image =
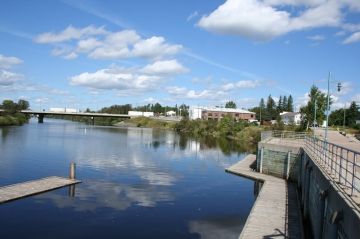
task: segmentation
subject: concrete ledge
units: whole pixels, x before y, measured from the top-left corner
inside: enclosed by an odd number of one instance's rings
[[[259,173],[249,167],[256,161],[256,155],[250,154],[237,163],[226,169],[226,171],[234,174],[256,180],[262,181],[263,185],[242,231],[239,237],[244,239],[263,238],[303,238],[303,233],[301,221],[301,215],[297,199],[295,186],[286,182],[286,180],[272,176]]]

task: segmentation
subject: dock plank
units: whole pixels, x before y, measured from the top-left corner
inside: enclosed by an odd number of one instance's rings
[[[300,209],[298,204],[295,186],[283,179],[268,175],[263,174],[256,172],[250,168],[250,165],[254,163],[257,156],[250,154],[242,160],[226,169],[225,171],[251,179],[263,181],[263,185],[255,202],[249,216],[239,237],[243,239],[264,238],[303,238],[303,234]]]
[[[2,187],[0,187],[0,203],[4,203],[10,201],[22,198],[41,193],[56,189],[67,186],[75,184],[82,182],[81,181],[74,179],[63,178],[61,177],[53,176],[45,178],[42,179],[29,181]]]

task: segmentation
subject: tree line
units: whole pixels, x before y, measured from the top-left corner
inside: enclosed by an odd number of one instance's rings
[[[27,122],[29,118],[29,116],[22,113],[19,111],[29,109],[30,106],[28,101],[20,99],[18,102],[14,102],[11,100],[4,100],[0,106],[0,110],[1,109],[4,111],[0,112],[0,126],[15,125],[21,125]]]

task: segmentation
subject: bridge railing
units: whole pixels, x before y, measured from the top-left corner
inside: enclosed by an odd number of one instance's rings
[[[348,149],[339,145],[327,142],[318,138],[309,136],[305,138],[305,150],[313,160],[316,160],[319,164],[327,173],[333,181],[340,185],[349,196],[360,196],[360,152]]]
[[[265,131],[261,132],[261,140],[263,141],[272,138],[286,139],[293,140],[304,140],[307,135],[308,134],[304,132],[286,131]]]

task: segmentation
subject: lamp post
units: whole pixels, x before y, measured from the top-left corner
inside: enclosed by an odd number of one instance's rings
[[[327,94],[327,100],[326,117],[326,122],[325,133],[325,137],[324,142],[326,146],[327,144],[328,128],[329,115],[330,109],[330,83],[331,73],[330,71],[328,77]],[[341,89],[341,83],[339,82],[337,86],[338,90],[338,93]]]

